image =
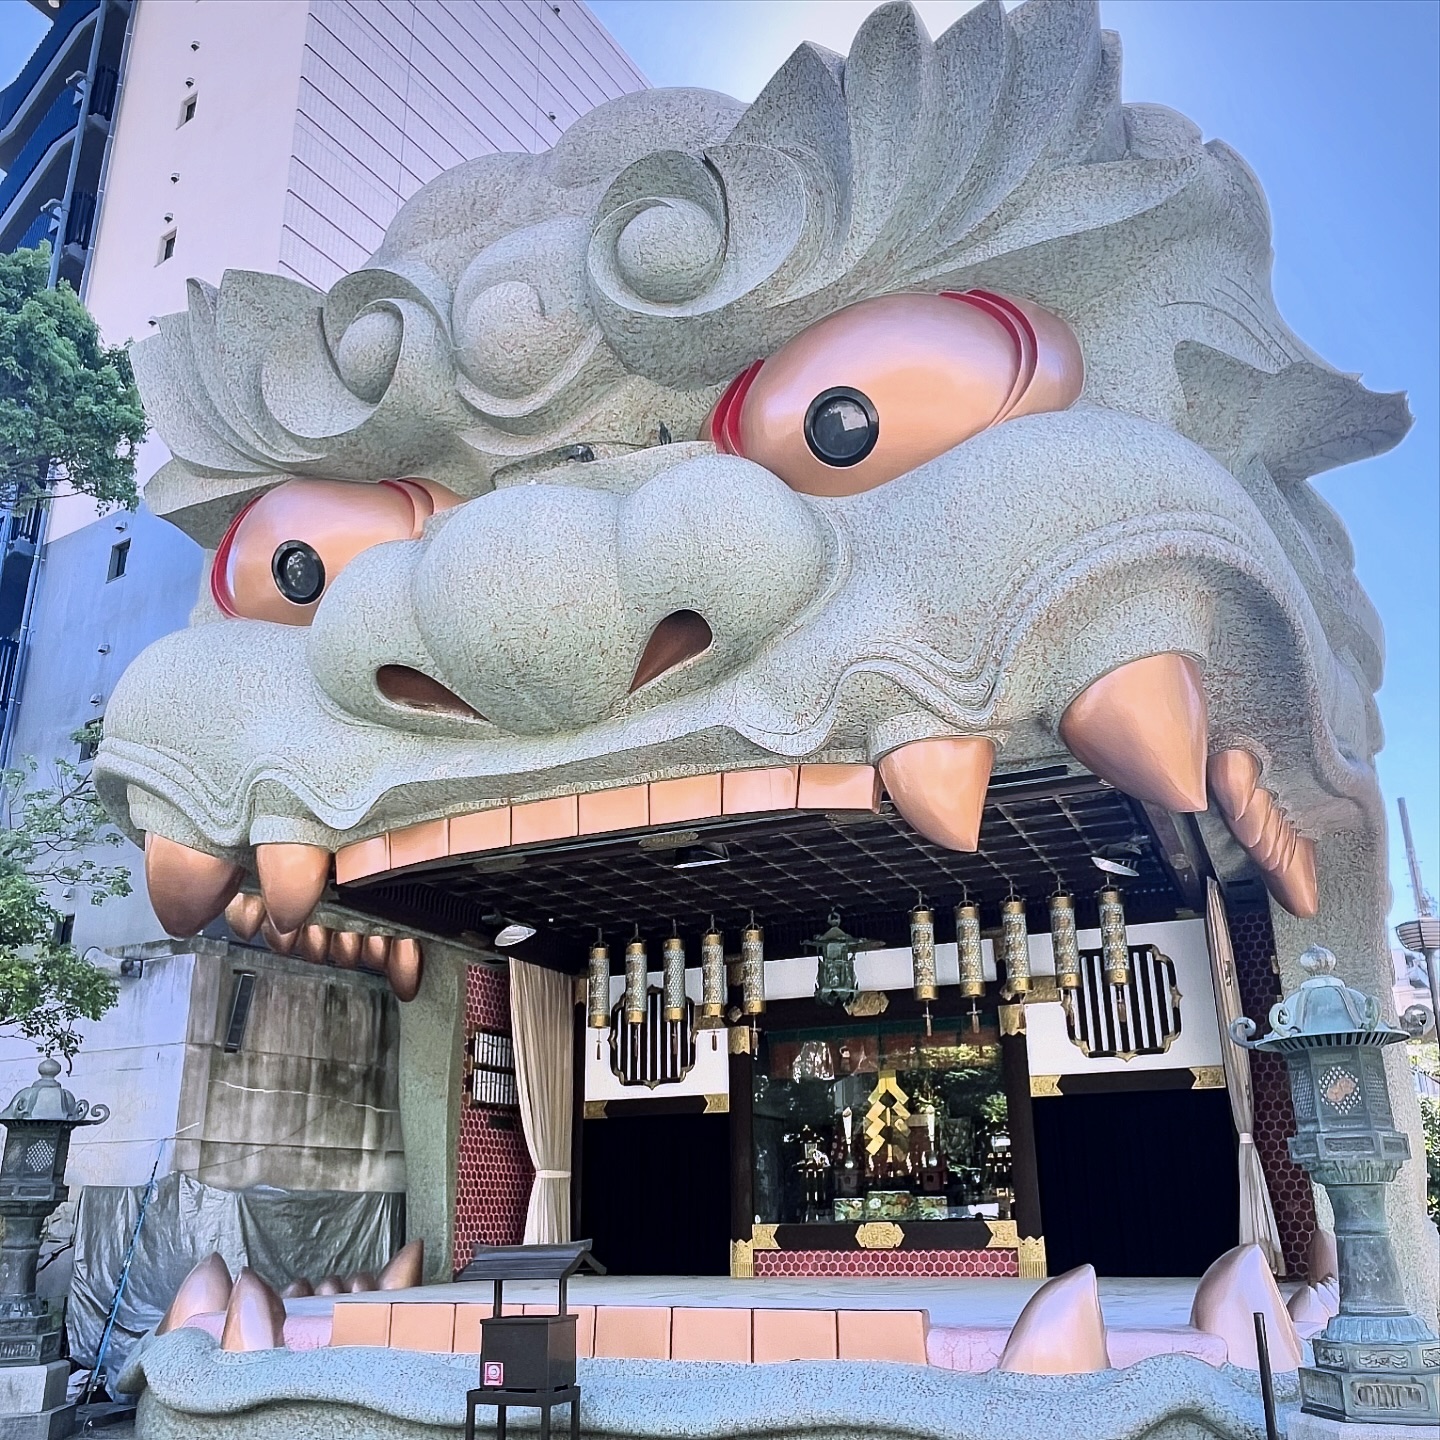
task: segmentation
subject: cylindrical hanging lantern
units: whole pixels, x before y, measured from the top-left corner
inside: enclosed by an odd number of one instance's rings
[[[589,959],[587,997],[588,1025],[594,1029],[607,1029],[610,1024],[610,969],[609,948],[601,939],[590,947]]]
[[[968,998],[983,997],[985,990],[982,943],[979,906],[967,902],[956,907],[955,915],[961,996]]]
[[[1022,995],[1031,989],[1031,980],[1025,900],[1012,896],[1002,903],[1002,926],[1001,949],[1005,975],[1005,987],[1009,996]]]
[[[648,961],[644,943],[638,937],[627,943],[625,961],[624,1019],[628,1025],[640,1025],[645,1021],[648,985]]]
[[[712,1028],[723,1023],[727,986],[723,935],[712,928],[701,937],[702,998],[700,1028]]]
[[[910,912],[910,924],[914,994],[917,1000],[928,1003],[938,998],[936,968],[934,914],[928,907],[918,906]]]
[[[668,1022],[677,1022],[684,1019],[686,1004],[685,981],[685,958],[683,942],[677,935],[665,938],[663,949],[663,993],[664,1019]]]
[[[741,944],[743,998],[742,1011],[747,1017],[762,1014],[766,1008],[765,988],[763,930],[752,923],[742,931]]]
[[[1056,982],[1061,990],[1076,990],[1081,984],[1080,961],[1073,898],[1058,892],[1050,900],[1050,918]]]
[[[1122,896],[1118,889],[1107,887],[1099,892],[1099,908],[1103,972],[1106,983],[1113,986],[1125,986],[1130,979],[1130,958]]]

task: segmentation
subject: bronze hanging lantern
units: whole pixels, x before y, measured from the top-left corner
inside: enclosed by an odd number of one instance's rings
[[[1071,991],[1081,987],[1081,967],[1073,898],[1067,894],[1057,893],[1050,899],[1050,922],[1056,984],[1063,991]]]
[[[1112,887],[1106,887],[1099,892],[1099,907],[1102,959],[1104,980],[1107,984],[1118,988],[1128,985],[1131,971],[1129,947],[1121,891]]]
[[[587,993],[588,1026],[594,1030],[608,1029],[610,1024],[610,964],[609,947],[598,936],[589,953]]]
[[[959,972],[960,996],[973,999],[983,997],[985,990],[983,955],[979,906],[967,901],[955,908],[955,918]]]
[[[1001,955],[1005,973],[1004,995],[1008,998],[1022,996],[1030,990],[1032,985],[1028,941],[1028,933],[1025,901],[1013,894],[1002,903]]]
[[[685,979],[685,958],[683,941],[675,934],[665,939],[663,947],[663,996],[664,1016],[665,1022],[678,1022],[684,1019],[686,1004]]]
[[[644,942],[637,936],[627,943],[625,961],[624,1021],[627,1025],[637,1026],[645,1021],[648,987],[648,961]]]
[[[918,896],[917,905],[910,913],[910,924],[912,959],[912,975],[915,998],[925,1004],[926,1036],[932,1033],[931,1003],[938,998],[936,966],[934,914]]]
[[[751,923],[742,931],[741,942],[742,976],[742,1010],[744,1015],[752,1017],[764,1013],[766,1006],[764,964],[764,944],[763,929],[754,924],[752,915]]]
[[[936,970],[934,911],[920,903],[910,914],[910,926],[914,991],[915,998],[927,1004],[939,998]]]
[[[697,1028],[712,1029],[723,1026],[727,983],[723,935],[716,930],[712,919],[710,929],[703,934],[701,940],[702,1000]]]

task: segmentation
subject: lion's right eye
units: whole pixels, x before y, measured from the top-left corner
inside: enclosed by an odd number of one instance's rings
[[[211,591],[220,609],[229,616],[308,626],[329,584],[357,554],[381,542],[417,538],[432,512],[458,504],[460,498],[436,483],[411,480],[364,483],[299,479],[286,482],[256,498],[237,515],[218,547],[211,573]]]

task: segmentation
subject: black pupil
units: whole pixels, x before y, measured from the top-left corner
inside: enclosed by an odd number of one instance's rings
[[[856,464],[868,455],[878,438],[878,420],[873,406],[861,392],[846,389],[824,393],[813,402],[806,419],[806,440],[813,453],[822,461],[830,465],[845,466]]]
[[[305,542],[287,541],[278,546],[272,561],[272,571],[277,587],[284,598],[296,604],[309,604],[318,598],[324,589],[325,575],[323,563],[315,550]]]

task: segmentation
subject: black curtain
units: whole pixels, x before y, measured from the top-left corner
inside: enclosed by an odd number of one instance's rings
[[[727,1275],[729,1271],[729,1116],[692,1114],[615,1118],[584,1121],[581,1202],[581,1235],[593,1240],[593,1254],[611,1273],[649,1275]]]
[[[1238,1242],[1238,1195],[1236,1143],[1225,1090],[1118,1091],[1035,1100],[1033,1107],[1042,1216],[1049,1273],[1055,1276],[1088,1261],[1104,1276],[1200,1276],[1214,1259]]]

